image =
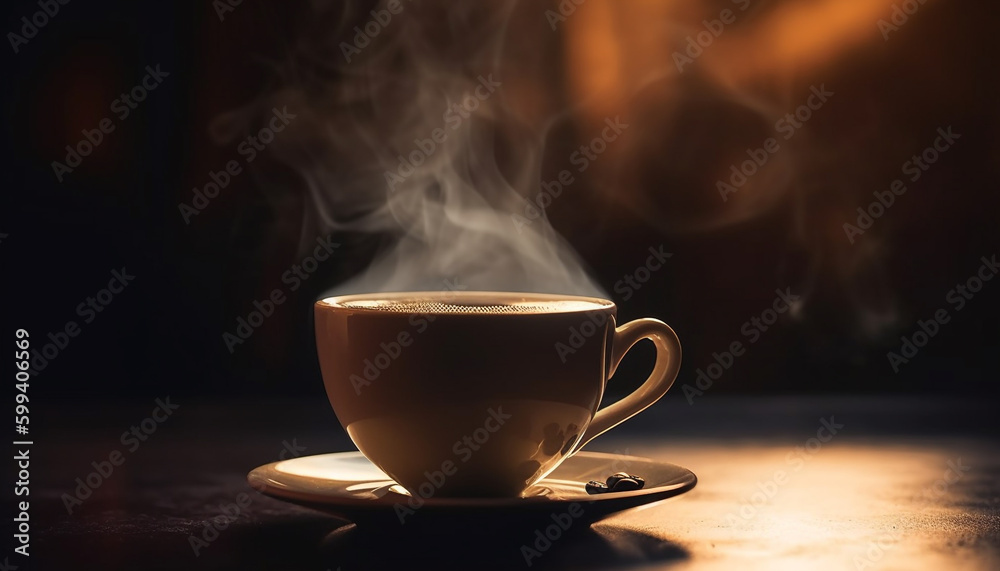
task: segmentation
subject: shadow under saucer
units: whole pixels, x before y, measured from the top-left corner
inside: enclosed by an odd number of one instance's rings
[[[602,569],[647,564],[653,561],[679,561],[689,558],[688,552],[679,545],[640,531],[604,524],[594,526],[563,520],[564,528],[551,519],[546,526],[543,521],[538,527],[493,525],[483,528],[473,524],[464,529],[450,527],[445,530],[432,526],[411,526],[380,529],[349,524],[336,529],[324,538],[319,548],[320,557],[329,568],[356,569],[402,568],[417,563],[443,570],[533,568]]]

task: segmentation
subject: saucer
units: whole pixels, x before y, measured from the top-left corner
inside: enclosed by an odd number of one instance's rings
[[[521,498],[431,498],[413,497],[359,452],[342,452],[301,457],[260,466],[248,473],[248,483],[255,489],[269,496],[322,511],[358,524],[406,523],[410,521],[465,522],[472,518],[488,518],[503,514],[502,520],[547,518],[568,512],[576,520],[591,523],[627,509],[649,505],[684,493],[694,488],[697,481],[695,474],[682,467],[641,457],[583,451],[567,459],[549,475],[527,490]],[[590,480],[604,481],[608,476],[621,470],[642,477],[646,485],[640,490],[591,495],[586,492],[585,485]]]

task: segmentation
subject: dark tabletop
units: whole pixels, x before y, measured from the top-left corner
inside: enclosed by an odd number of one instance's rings
[[[706,398],[689,406],[682,397],[668,399],[594,442],[586,449],[651,457],[688,467],[700,480],[692,492],[645,508],[624,512],[561,538],[530,567],[578,569],[1000,569],[1000,448],[992,403],[944,399],[832,398]],[[520,549],[527,531],[514,524],[486,529],[471,525],[461,531],[364,529],[318,512],[262,496],[248,487],[245,474],[255,466],[295,456],[353,449],[325,401],[222,402],[200,403],[171,399],[179,407],[138,445],[121,434],[150,415],[155,403],[66,405],[44,415],[32,448],[31,569],[386,569],[434,565],[439,569],[527,568]],[[99,467],[117,450],[121,464],[68,513],[66,498]],[[236,518],[216,534],[206,527],[228,511]],[[513,522],[509,514],[497,513],[497,522]]]

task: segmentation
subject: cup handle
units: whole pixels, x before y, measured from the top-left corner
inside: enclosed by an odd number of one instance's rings
[[[675,332],[665,323],[657,319],[645,318],[629,322],[616,328],[611,346],[610,366],[608,372],[608,380],[612,377],[625,354],[641,339],[650,339],[656,347],[656,358],[653,371],[647,379],[636,391],[622,399],[598,411],[579,442],[573,450],[574,454],[591,440],[649,407],[664,395],[672,386],[678,374],[681,362],[681,345]]]

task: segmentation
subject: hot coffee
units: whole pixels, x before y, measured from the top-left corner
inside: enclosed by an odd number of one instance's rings
[[[413,494],[441,496],[517,496],[592,438],[652,404],[670,388],[679,367],[680,347],[672,329],[657,320],[640,320],[615,328],[615,304],[603,299],[559,295],[489,292],[417,292],[344,296],[325,299],[316,304],[317,345],[325,384],[333,409],[354,442],[368,458]],[[651,377],[636,393],[598,412],[605,384],[627,349],[644,337],[658,345],[657,364]]]

